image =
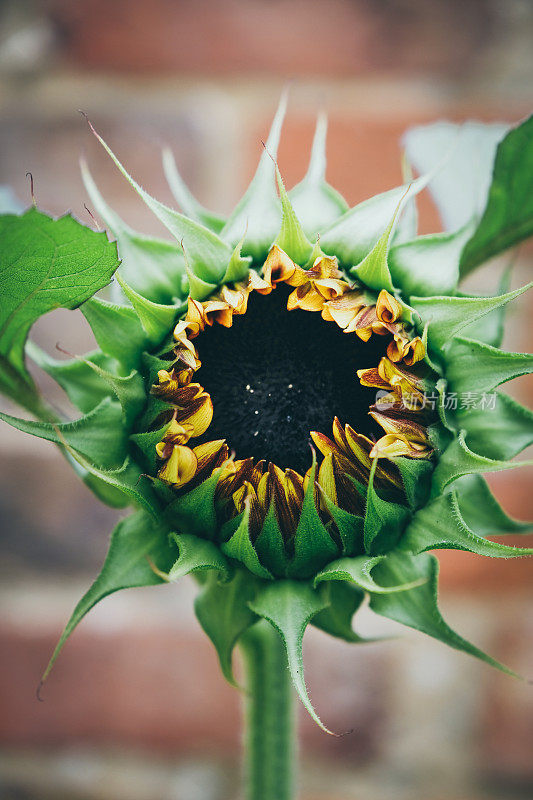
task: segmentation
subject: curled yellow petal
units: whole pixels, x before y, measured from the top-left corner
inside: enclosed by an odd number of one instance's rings
[[[197,465],[197,457],[191,449],[182,445],[174,445],[172,452],[168,460],[159,471],[158,476],[164,482],[180,487],[190,482],[196,473]]]
[[[402,313],[402,306],[400,302],[385,290],[383,289],[380,293],[376,305],[376,313],[379,320],[385,323],[392,323],[397,321],[400,317]]]

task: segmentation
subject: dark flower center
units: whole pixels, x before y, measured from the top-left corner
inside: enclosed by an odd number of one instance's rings
[[[330,436],[334,415],[338,416],[342,424],[348,423],[358,432],[375,439],[384,434],[368,414],[368,409],[375,399],[376,390],[360,386],[356,369],[375,367],[385,352],[389,337],[373,335],[366,344],[354,334],[344,334],[334,322],[324,322],[319,313],[299,310],[287,311],[286,304],[289,291],[279,284],[269,296],[251,293],[246,314],[233,317],[233,326],[229,329],[216,324],[202,332],[196,342],[202,365],[196,377],[211,396],[214,407],[213,421],[202,440],[226,439],[238,458],[252,457],[273,462],[282,468],[290,467],[303,474],[311,464],[309,431],[316,430]]]

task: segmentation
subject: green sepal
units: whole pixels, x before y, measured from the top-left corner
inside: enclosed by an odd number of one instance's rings
[[[408,503],[411,509],[417,509],[425,504],[430,494],[431,486],[431,475],[434,467],[433,463],[424,459],[412,459],[405,457],[398,457],[391,460],[399,470],[402,480],[404,489]]]
[[[112,365],[112,360],[99,350],[92,351],[83,358],[75,358],[67,360],[54,359],[29,339],[26,344],[26,353],[39,367],[54,379],[65,392],[73,405],[83,413],[87,413],[97,406],[103,399],[112,393],[109,384],[89,365],[88,361],[104,369]]]
[[[188,292],[191,298],[198,301],[204,300],[212,294],[217,289],[217,284],[212,283],[204,280],[197,275],[186,264],[186,271],[188,283]]]
[[[459,261],[463,247],[472,231],[472,226],[468,225],[456,231],[439,233],[421,236],[411,241],[404,242],[391,248],[388,255],[388,263],[393,282],[402,289],[403,294],[407,297],[413,296],[453,295],[459,279]]]
[[[322,491],[322,497],[326,506],[328,513],[331,517],[340,537],[342,544],[342,551],[344,556],[354,556],[364,553],[364,539],[363,535],[364,519],[362,516],[356,515],[341,508],[331,501],[329,497]]]
[[[129,430],[138,416],[142,412],[146,399],[143,379],[137,370],[132,370],[128,376],[118,376],[104,369],[97,364],[87,359],[87,366],[100,377],[109,387],[118,400],[122,408],[124,427]]]
[[[204,280],[218,282],[225,270],[226,265],[231,255],[231,248],[215,233],[204,226],[170,208],[154,198],[143,189],[128,173],[111,149],[89,123],[91,129],[119,170],[147,206],[178,241],[183,243],[186,248],[194,272]]]
[[[77,605],[65,628],[43,675],[41,684],[46,680],[65,642],[83,617],[103,598],[121,589],[160,584],[162,580],[151,568],[148,559],[155,563],[163,570],[169,569],[175,559],[175,549],[169,544],[167,528],[153,521],[144,511],[138,511],[117,524],[112,534],[109,549],[102,569],[98,577]]]
[[[442,549],[451,549],[462,550],[484,556],[503,558],[517,557],[533,554],[533,548],[522,548],[503,545],[486,539],[470,530],[461,514],[456,491],[452,491],[436,498],[414,515],[399,544],[399,549],[416,555],[429,550]]]
[[[279,580],[258,586],[256,597],[248,604],[254,613],[268,621],[280,634],[286,647],[289,668],[294,685],[303,704],[314,721],[326,732],[332,734],[321,721],[311,703],[304,680],[302,644],[305,631],[312,618],[327,607],[327,602],[307,581]]]
[[[510,131],[499,144],[496,153],[491,185],[484,213],[474,234],[466,246],[461,259],[461,275],[465,276],[481,264],[533,234],[533,201],[531,193],[531,175],[533,171],[533,115],[519,126]]]
[[[389,551],[397,544],[409,514],[409,509],[402,505],[384,500],[378,496],[373,485],[378,458],[374,458],[372,465],[368,482],[366,511],[364,521],[364,541],[365,549],[369,555],[377,555]]]
[[[288,573],[290,577],[305,578],[311,577],[325,564],[339,555],[339,548],[325,527],[316,508],[315,495],[316,456],[313,451],[313,462],[306,491],[304,496],[300,518],[294,536],[294,556],[289,565]]]
[[[183,180],[178,170],[174,156],[170,148],[165,147],[162,152],[162,157],[163,167],[168,184],[176,201],[186,216],[200,223],[216,233],[220,233],[225,223],[225,218],[206,209],[196,200]]]
[[[195,600],[194,606],[196,615],[203,629],[215,647],[223,674],[230,684],[237,686],[233,673],[232,660],[233,650],[240,636],[258,620],[250,603],[254,595],[257,580],[244,570],[237,570],[233,578],[221,583],[216,572],[209,573],[200,593]]]
[[[504,460],[513,458],[527,447],[533,443],[533,411],[523,406],[507,394],[496,392],[494,407],[479,407],[457,412],[457,416],[459,427],[465,430],[465,441],[469,448],[476,453],[489,459]]]
[[[117,360],[127,372],[139,367],[143,351],[148,347],[148,339],[133,308],[110,303],[99,298],[94,297],[83,304],[81,310],[90,326],[97,342],[102,351],[107,355]]]
[[[123,425],[120,405],[106,397],[99,405],[87,414],[74,421],[53,423],[20,419],[16,417],[0,412],[0,418],[11,426],[29,434],[42,438],[60,445],[67,445],[99,467],[106,469],[114,468],[123,463],[127,452],[127,435]]]
[[[345,558],[332,562],[315,577],[315,585],[325,581],[348,581],[355,584],[358,588],[369,593],[377,594],[407,591],[420,584],[420,579],[394,584],[380,585],[372,576],[372,570],[379,564],[388,558],[387,554],[373,557],[363,556],[352,558]]]
[[[181,295],[181,280],[185,273],[184,257],[180,246],[172,242],[139,233],[127,225],[105,201],[98,189],[91,175],[84,158],[80,163],[83,182],[96,211],[106,226],[116,238],[121,261],[119,271],[129,284],[144,297],[159,303],[172,302],[174,297]]]
[[[356,587],[345,582],[329,581],[322,584],[319,589],[320,595],[328,605],[324,610],[317,613],[313,618],[311,624],[336,638],[340,638],[351,643],[362,643],[370,641],[358,635],[352,628],[352,620],[355,613],[364,601],[365,593]]]
[[[249,276],[250,265],[252,260],[250,256],[243,257],[241,253],[244,242],[244,236],[237,244],[234,249],[225,273],[222,279],[223,284],[243,281]]]
[[[158,463],[161,463],[156,451],[156,445],[161,442],[171,422],[168,422],[158,429],[137,433],[131,434],[129,438],[140,451],[145,465],[149,474],[154,475],[157,471]]]
[[[228,219],[220,234],[222,239],[234,247],[244,235],[243,254],[252,256],[257,262],[264,259],[279,229],[281,213],[279,200],[276,189],[274,160],[276,157],[287,104],[287,91],[282,96],[255,174],[245,193]]]
[[[131,303],[137,314],[142,327],[148,338],[151,345],[159,345],[173,327],[177,315],[179,310],[179,306],[156,303],[142,296],[126,283],[117,271],[116,278],[121,288],[128,299]]]
[[[264,579],[271,580],[272,576],[268,570],[260,563],[257,552],[254,548],[250,539],[250,508],[248,504],[237,529],[233,534],[229,540],[221,544],[221,550],[225,555],[242,563],[250,572],[259,577]]]
[[[261,562],[269,571],[273,575],[277,577],[286,577],[288,572],[289,564],[288,556],[282,534],[279,526],[275,509],[274,501],[272,499],[261,530],[255,541],[254,546]]]
[[[406,191],[410,188],[410,195],[416,194],[424,188],[427,183],[427,177],[422,177],[408,185],[400,186],[371,198],[355,206],[340,217],[331,225],[321,232],[320,242],[324,251],[337,256],[344,266],[349,266],[360,263],[375,246],[390,222],[401,201],[406,202]]]
[[[92,464],[67,445],[66,448],[70,454],[81,467],[94,478],[94,482],[84,478],[84,482],[91,488],[96,485],[94,490],[105,503],[106,492],[102,484],[108,486],[107,493],[113,498],[120,492],[129,500],[128,505],[134,502],[158,520],[160,513],[160,505],[152,488],[152,484],[142,472],[137,464],[128,456],[120,467],[114,470],[101,469]],[[118,506],[115,501],[112,506]]]
[[[403,203],[403,196],[399,202],[386,228],[371,250],[357,266],[349,270],[350,274],[363,284],[377,291],[384,289],[390,292],[395,292],[388,263],[388,255],[392,233],[401,207]]]
[[[468,325],[514,299],[533,286],[532,282],[522,287],[506,294],[493,297],[448,297],[444,296],[427,298],[419,297],[411,297],[411,304],[420,316],[424,324],[429,323],[428,330],[428,338],[429,346],[436,352],[440,352],[449,341]]]
[[[292,205],[297,216],[307,237],[313,240],[323,228],[330,225],[344,213],[349,210],[349,206],[342,196],[331,186],[325,181],[326,165],[326,150],[327,116],[323,113],[318,116],[316,126],[309,166],[306,174],[302,181],[290,190],[289,195]]]
[[[439,495],[451,483],[464,475],[490,472],[518,468],[516,467],[533,465],[533,460],[521,462],[491,459],[475,453],[465,443],[465,431],[460,431],[457,438],[453,439],[442,455],[433,474],[432,489],[433,496]]]
[[[282,218],[280,231],[274,243],[284,251],[296,263],[302,265],[308,261],[313,250],[313,246],[306,236],[297,217],[287,194],[279,169],[276,164],[276,179],[282,207]]]
[[[492,493],[485,479],[479,475],[467,475],[457,480],[455,484],[460,512],[467,526],[479,536],[498,536],[510,534],[520,534],[529,533],[533,528],[533,521],[529,522],[519,521],[509,517],[500,505]]]
[[[469,391],[474,387],[477,393],[488,393],[503,383],[519,376],[531,373],[533,369],[533,355],[522,353],[508,352],[468,338],[456,337],[448,346],[445,352],[446,365],[446,375],[451,390],[460,394]]]
[[[426,553],[416,556],[398,553],[393,553],[376,566],[376,579],[382,585],[393,584],[424,579],[424,583],[408,591],[385,594],[371,594],[370,607],[374,612],[433,637],[453,648],[462,651],[478,658],[510,675],[516,674],[496,661],[452,630],[443,619],[437,606],[438,592],[438,576],[439,564],[435,556]]]
[[[179,551],[178,557],[166,575],[166,580],[172,583],[187,575],[212,570],[218,573],[217,578],[222,581],[230,580],[233,575],[233,570],[228,561],[218,548],[211,542],[192,535],[171,533],[171,538],[177,546]]]
[[[210,476],[195,488],[179,496],[165,508],[165,517],[170,527],[179,530],[184,530],[201,538],[214,539],[217,531],[217,522],[215,504],[215,493],[221,469],[216,469]]]
[[[26,340],[31,327],[38,318],[56,308],[75,309],[109,282],[119,264],[115,242],[110,244],[104,232],[98,233],[82,225],[69,215],[55,220],[34,208],[20,215],[8,214],[0,216],[0,237],[2,241],[2,251],[0,257],[0,293],[2,300],[0,311],[0,386],[3,392],[25,407],[38,415],[42,409],[38,393],[26,368],[24,354]]]

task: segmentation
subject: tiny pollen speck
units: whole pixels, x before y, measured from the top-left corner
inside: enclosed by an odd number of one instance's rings
[[[291,389],[293,388],[293,384],[291,382],[289,385],[288,383],[288,388]]]
[[[253,435],[255,436],[253,437],[258,436],[259,431],[255,431]]]
[[[258,415],[260,413],[258,412],[260,411],[256,410],[255,409],[254,414]]]
[[[250,388],[250,384],[247,384],[245,388],[249,391],[251,387]]]

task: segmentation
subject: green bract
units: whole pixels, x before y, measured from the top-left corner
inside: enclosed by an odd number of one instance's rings
[[[85,164],[81,168],[92,203],[117,243],[67,217],[53,220],[36,209],[1,217],[0,385],[4,393],[34,414],[36,422],[1,414],[7,424],[56,443],[98,498],[115,507],[135,506],[132,514],[117,524],[101,573],[74,611],[44,676],[77,623],[101,598],[120,589],[174,581],[193,573],[201,586],[195,605],[198,619],[217,650],[224,675],[233,682],[232,651],[242,635],[262,617],[282,636],[294,685],[312,717],[322,725],[311,704],[303,678],[302,639],[309,623],[350,642],[363,641],[352,629],[352,618],[367,594],[372,610],[509,671],[447,627],[437,608],[437,559],[427,551],[449,548],[502,558],[532,554],[533,550],[494,543],[488,536],[525,532],[531,526],[509,518],[494,499],[482,474],[531,462],[509,461],[533,441],[532,413],[496,389],[503,382],[532,371],[533,356],[501,350],[504,308],[529,286],[491,296],[467,296],[458,289],[460,277],[532,233],[533,118],[509,131],[497,126],[426,126],[406,134],[407,158],[423,176],[351,208],[325,180],[325,118],[319,118],[308,175],[287,194],[274,161],[286,106],[283,98],[251,185],[227,220],[207,211],[190,195],[169,152],[164,153],[164,168],[183,215],[154,199],[131,178],[109,147],[96,135],[120,171],[173,237],[167,242],[132,231],[103,200]],[[426,348],[423,389],[434,395],[435,413],[426,426],[433,451],[368,458],[364,481],[349,478],[360,508],[347,509],[319,485],[316,456],[308,473],[292,535],[288,540],[274,499],[258,524],[249,497],[238,513],[228,516],[219,494],[227,459],[218,462],[203,476],[198,453],[192,474],[200,476],[189,490],[184,475],[191,450],[175,442],[175,480],[168,480],[160,468],[160,445],[171,428],[169,397],[153,391],[175,365],[173,327],[223,288],[244,285],[272,252],[308,271],[320,259],[336,259],[342,279],[355,285],[370,309],[384,296],[397,305],[410,342],[418,333]],[[37,317],[59,306],[82,309],[100,349],[69,361],[54,360],[26,338]],[[41,398],[25,366],[24,352],[59,383],[82,416],[73,421],[58,420]],[[415,195],[429,184],[448,230],[428,236],[416,236]],[[483,408],[449,401],[475,392],[489,398]],[[112,302],[97,295],[118,269]],[[384,474],[398,476],[394,492],[383,488]],[[475,151],[479,172],[466,170]]]

